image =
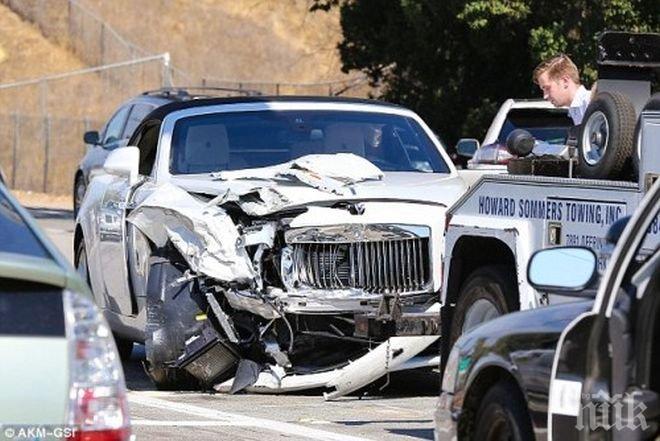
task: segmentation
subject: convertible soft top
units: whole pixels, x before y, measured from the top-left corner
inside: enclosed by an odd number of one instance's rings
[[[382,101],[356,98],[342,97],[316,96],[235,96],[231,97],[195,98],[179,101],[175,101],[164,105],[157,108],[145,117],[144,121],[162,121],[169,114],[176,111],[190,108],[226,104],[254,103],[259,102],[310,102],[333,103],[348,103],[378,105],[396,108],[402,108],[400,106]]]

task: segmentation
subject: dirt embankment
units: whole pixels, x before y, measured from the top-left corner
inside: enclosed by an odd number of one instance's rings
[[[35,25],[25,21],[4,4],[0,4],[0,83],[5,83],[32,78],[84,68],[85,64],[70,52],[46,39]]]
[[[309,12],[310,1],[306,0],[252,0],[230,1],[204,0],[114,0],[110,2],[99,0],[86,0],[85,4],[97,12],[123,35],[138,45],[153,52],[170,51],[174,64],[196,76],[248,81],[277,82],[314,82],[347,78],[341,71],[341,64],[336,47],[342,36],[338,12]]]

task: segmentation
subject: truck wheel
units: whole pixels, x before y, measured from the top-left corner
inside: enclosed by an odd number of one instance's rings
[[[632,178],[635,180],[637,179],[639,172],[639,164],[641,153],[641,117],[637,122],[635,127],[634,140],[635,146],[634,151],[632,156],[633,174]],[[657,94],[652,95],[645,105],[642,111],[647,111],[651,110],[656,111],[660,110],[660,93],[655,93]]]
[[[627,96],[618,92],[601,92],[593,99],[586,111],[578,139],[579,169],[581,177],[597,179],[618,179],[630,171],[634,140],[634,131],[636,120],[636,114],[633,104]]]
[[[488,391],[482,400],[476,415],[474,440],[513,440],[517,441],[532,440],[534,436],[524,397],[516,386],[508,382],[499,382]]]
[[[482,323],[514,310],[518,309],[517,300],[517,287],[510,268],[505,265],[489,265],[477,269],[471,273],[461,288],[451,324],[450,343],[449,350],[462,334]],[[510,300],[515,297],[516,301]]]

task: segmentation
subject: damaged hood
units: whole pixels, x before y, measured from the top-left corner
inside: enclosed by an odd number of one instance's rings
[[[217,196],[212,203],[219,205],[232,201],[238,203],[246,213],[254,215],[265,215],[289,208],[321,202],[368,200],[385,200],[452,205],[466,189],[466,185],[460,177],[445,174],[414,172],[383,172],[367,160],[351,154],[309,155],[292,162],[272,167],[224,172],[208,175],[180,175],[172,177],[171,182],[189,192]],[[306,165],[312,164],[308,169],[298,166],[300,160],[307,160]]]

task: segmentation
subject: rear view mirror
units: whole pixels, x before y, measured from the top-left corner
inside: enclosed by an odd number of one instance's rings
[[[100,143],[100,136],[98,131],[88,131],[86,132],[85,132],[83,137],[84,141],[86,144],[97,145]]]
[[[104,164],[104,170],[109,174],[128,178],[130,186],[137,182],[139,166],[139,151],[138,147],[130,146],[118,148],[110,152]]]
[[[544,292],[577,293],[591,286],[597,277],[597,257],[591,249],[582,247],[557,247],[540,250],[533,254],[528,267],[528,281],[536,290]]]
[[[456,145],[456,150],[458,155],[469,158],[472,158],[479,147],[479,141],[475,139],[471,138],[464,138],[460,139]]]

